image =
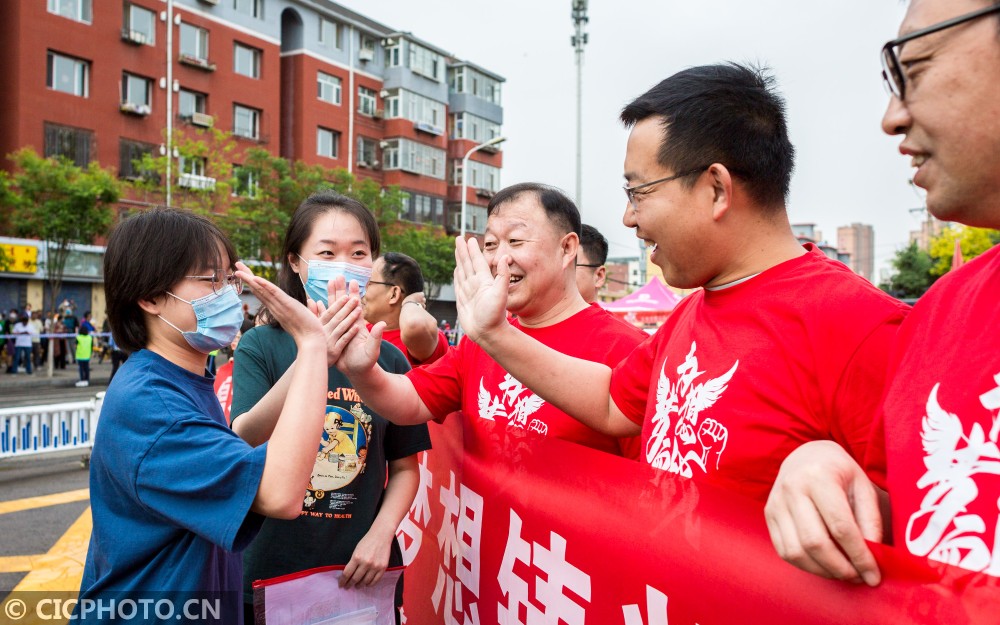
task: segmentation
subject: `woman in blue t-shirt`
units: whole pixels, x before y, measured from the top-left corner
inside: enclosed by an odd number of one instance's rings
[[[419,484],[417,452],[431,448],[426,426],[396,426],[367,407],[345,376],[332,366],[336,359],[328,360],[326,415],[323,433],[317,433],[308,456],[313,467],[308,487],[300,491],[300,516],[292,521],[267,520],[258,536],[244,554],[244,589],[248,621],[252,613],[252,582],[323,566],[344,565],[343,587],[376,584],[388,566],[402,566],[402,557],[394,533],[411,505]],[[347,284],[362,293],[368,284],[374,259],[380,248],[379,229],[371,212],[359,201],[331,192],[321,192],[306,198],[293,215],[285,237],[279,283],[288,295],[304,303],[307,297],[325,302],[332,292],[343,293]],[[247,332],[241,339],[233,371],[234,396],[231,411],[233,431],[255,446],[272,437],[273,419],[256,408],[273,386],[280,385],[295,359],[296,349],[280,319]],[[410,368],[401,351],[383,341],[378,363],[387,371],[401,373]],[[397,588],[397,608],[401,603],[401,584]]]
[[[264,517],[296,518],[301,510],[301,495],[314,464],[309,459],[325,421],[325,364],[336,346],[327,346],[328,330],[340,323],[355,324],[361,309],[349,303],[333,315],[312,303],[308,308],[236,262],[234,248],[221,231],[206,219],[185,211],[162,209],[138,214],[121,222],[110,236],[104,260],[105,286],[111,329],[120,348],[132,354],[107,389],[91,459],[90,492],[93,526],[78,606],[113,600],[149,601],[202,599],[213,603],[218,619],[197,618],[197,622],[241,623],[242,611],[238,595],[242,574],[239,553],[257,534]],[[232,341],[243,320],[240,298],[244,279],[282,324],[296,348],[296,366],[283,387],[259,408],[275,422],[269,445],[253,448],[228,428],[205,367],[208,352]],[[179,602],[165,622],[177,623],[184,613]],[[79,611],[77,620],[100,619],[102,614]]]

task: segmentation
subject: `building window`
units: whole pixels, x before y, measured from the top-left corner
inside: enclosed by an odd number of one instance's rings
[[[255,168],[237,165],[233,165],[234,179],[232,190],[233,197],[243,197],[253,199],[258,197],[259,193],[259,173]]]
[[[124,13],[125,23],[123,26],[123,37],[135,43],[151,45],[155,45],[155,27],[156,21],[155,12],[136,5],[128,4]]]
[[[122,98],[121,107],[123,111],[146,115],[151,112],[151,80],[125,72],[122,76]]]
[[[495,193],[500,190],[500,169],[478,161],[469,160],[469,178],[467,184],[468,188],[479,189],[483,189]],[[463,184],[462,160],[456,158],[453,162],[453,173],[452,184],[457,185]]]
[[[383,150],[384,165],[385,169],[398,169],[443,180],[445,176],[445,151],[438,148],[406,139],[394,139],[386,142],[388,146]]]
[[[407,193],[407,197],[404,201],[404,209],[401,215],[402,218],[413,222],[440,225],[444,225],[444,202],[442,198],[435,197],[414,193]]]
[[[443,75],[442,71],[444,64],[442,56],[422,46],[409,42],[409,67],[413,72],[440,83],[443,79]]]
[[[207,30],[193,25],[182,22],[180,26],[180,46],[179,50],[181,57],[186,57],[190,59],[204,63],[208,61],[208,52],[209,34]]]
[[[385,49],[385,63],[386,67],[397,67],[401,65],[401,56],[400,54],[401,42],[397,42],[395,45],[387,46]]]
[[[359,105],[358,109],[360,114],[371,116],[375,115],[377,101],[376,98],[376,93],[374,90],[364,87],[359,86],[358,90],[359,100]]]
[[[452,139],[466,139],[478,142],[484,142],[500,136],[500,125],[469,113],[456,113],[451,116],[451,130],[450,135]]]
[[[189,119],[196,113],[205,114],[207,111],[207,96],[202,93],[181,89],[178,95],[178,114],[181,119]]]
[[[233,134],[237,136],[251,139],[258,140],[260,136],[259,134],[260,110],[235,104],[234,109]]]
[[[233,8],[239,13],[259,19],[263,19],[263,0],[233,0]]]
[[[487,217],[487,207],[469,204],[466,208],[466,231],[473,233],[480,234],[485,233]],[[449,219],[451,227],[456,231],[461,230],[461,210],[460,205],[455,205],[450,207],[449,212]]]
[[[317,151],[318,155],[330,158],[338,158],[339,152],[339,147],[340,133],[336,131],[327,129],[320,127],[317,132]]]
[[[342,49],[342,27],[340,23],[320,17],[319,26],[319,32],[318,39],[320,44],[326,47],[330,47],[338,49]]]
[[[253,78],[260,78],[260,59],[261,51],[257,49],[239,43],[235,43],[234,48],[234,72],[246,76]]]
[[[50,51],[47,58],[47,86],[51,89],[82,97],[87,97],[89,90],[88,86],[89,78],[89,62],[58,54]]]
[[[358,137],[358,145],[357,149],[358,161],[358,167],[364,167],[377,168],[379,164],[377,158],[377,145],[376,140],[364,137]]]
[[[317,75],[318,98],[329,103],[337,105],[341,105],[342,89],[342,82],[340,78],[319,71]]]
[[[53,124],[45,123],[44,128],[44,157],[65,157],[79,167],[86,167],[90,161],[93,135],[92,131]]]
[[[185,174],[203,176],[205,175],[207,160],[205,157],[179,157],[179,169],[180,173]]]
[[[88,23],[92,23],[92,0],[47,0],[48,12],[80,22]]]
[[[143,179],[158,182],[159,178],[154,171],[142,169],[141,162],[145,155],[152,155],[154,151],[154,145],[126,139],[120,139],[120,153],[119,176],[130,180]]]

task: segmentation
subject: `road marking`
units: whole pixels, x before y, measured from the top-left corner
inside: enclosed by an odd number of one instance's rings
[[[73,502],[82,501],[89,499],[89,488],[48,495],[0,502],[0,514],[4,514]]]
[[[8,573],[27,572],[33,569],[35,560],[43,554],[28,556],[14,556],[0,557],[0,573]]]
[[[35,556],[20,556],[31,560],[31,570],[13,590],[18,591],[76,591],[80,588],[92,527],[91,509],[88,507],[47,553]]]

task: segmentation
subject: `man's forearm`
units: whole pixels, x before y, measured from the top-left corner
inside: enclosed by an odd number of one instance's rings
[[[420,398],[411,382],[405,375],[386,372],[377,365],[363,374],[349,373],[348,378],[366,405],[391,422],[400,425],[414,425],[428,422],[434,418]]]

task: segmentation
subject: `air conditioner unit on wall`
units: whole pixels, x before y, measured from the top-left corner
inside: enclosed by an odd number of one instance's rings
[[[214,125],[214,120],[213,116],[203,113],[194,112],[190,118],[190,122],[194,125],[209,128]]]
[[[214,5],[212,6],[217,5],[219,4],[219,0],[200,0],[203,4]]]
[[[374,60],[374,51],[370,49],[363,48],[359,50],[359,60],[363,62],[369,62]]]

